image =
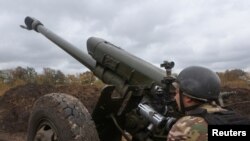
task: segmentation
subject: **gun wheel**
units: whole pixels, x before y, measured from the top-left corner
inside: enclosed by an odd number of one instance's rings
[[[52,93],[53,94],[48,94],[41,97],[34,104],[32,112],[30,116],[28,127],[28,133],[27,137],[28,141],[87,141],[99,141],[98,134],[95,127],[94,123],[89,113],[83,104],[76,98],[72,96],[66,94]]]
[[[58,141],[58,138],[57,133],[54,128],[52,124],[50,122],[46,121],[42,121],[35,136],[34,140],[37,141]]]

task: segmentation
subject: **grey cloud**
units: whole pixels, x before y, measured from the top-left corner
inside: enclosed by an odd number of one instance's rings
[[[51,67],[55,69],[60,69],[66,72],[80,72],[87,69],[49,41],[42,36],[34,32],[25,31],[18,26],[23,23],[25,16],[31,16],[35,17],[44,23],[47,27],[72,43],[82,50],[86,52],[86,40],[91,36],[95,36],[103,38],[121,47],[127,51],[158,66],[165,60],[172,60],[176,62],[176,70],[180,70],[187,66],[194,65],[201,65],[209,67],[217,71],[224,71],[225,69],[236,68],[250,70],[249,62],[250,60],[248,53],[250,49],[249,44],[250,25],[249,13],[250,2],[246,0],[239,2],[235,0],[223,0],[219,1],[215,0],[205,1],[196,0],[191,2],[179,1],[142,0],[136,1],[109,0],[105,1],[94,0],[90,1],[85,0],[79,1],[56,0],[52,1],[47,0],[39,1],[27,0],[25,1],[19,0],[13,1],[0,1],[0,29],[2,36],[0,39],[0,69],[15,67],[19,65],[32,66],[39,70],[45,67]]]

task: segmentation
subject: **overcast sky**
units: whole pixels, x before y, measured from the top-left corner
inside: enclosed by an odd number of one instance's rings
[[[0,0],[0,29],[1,33],[0,42],[0,69],[6,69],[15,68],[18,66],[27,67],[32,67],[41,72],[43,68],[48,67],[68,73],[80,73],[87,70],[84,66],[79,63],[62,50],[41,35],[33,31],[27,31],[18,26],[24,23],[24,17],[29,16],[34,17],[42,22],[45,26],[70,42],[82,50],[86,52],[86,41],[89,37],[94,36],[102,38],[151,63],[158,66],[165,60],[170,60],[174,61],[176,65],[174,69],[177,72],[188,66],[195,65],[207,66],[215,71],[223,71],[238,68],[246,71],[250,71],[250,2],[249,0],[34,0],[33,0]]]

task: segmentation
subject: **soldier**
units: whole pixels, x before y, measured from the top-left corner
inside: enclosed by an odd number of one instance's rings
[[[208,140],[208,125],[213,124],[213,125],[230,124],[249,124],[249,120],[238,116],[232,111],[227,110],[222,108],[216,104],[220,91],[220,80],[217,74],[210,70],[206,68],[197,66],[191,66],[181,71],[173,85],[176,89],[176,93],[175,98],[179,110],[184,116],[177,120],[177,121],[172,127],[168,135],[167,141],[204,141]]]

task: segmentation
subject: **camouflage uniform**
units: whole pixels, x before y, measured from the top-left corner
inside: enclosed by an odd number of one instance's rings
[[[187,115],[179,119],[172,127],[168,135],[167,141],[207,141],[208,139],[208,125],[207,123],[202,117],[192,116]],[[217,105],[203,104],[205,105],[200,106],[200,108],[206,109],[208,112],[209,113],[221,111],[225,111],[225,109],[223,109]]]
[[[173,125],[173,126],[170,131],[168,137],[168,141],[207,141],[208,139],[207,135],[208,127],[207,123],[206,122],[203,118],[199,117],[189,116],[185,116],[181,118]]]

